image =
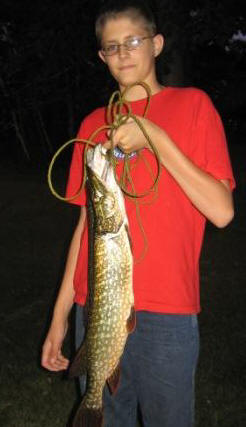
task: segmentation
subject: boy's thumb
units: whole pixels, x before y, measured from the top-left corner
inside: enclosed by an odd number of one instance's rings
[[[111,142],[112,141],[108,140],[104,143],[103,142],[103,146],[106,150],[107,149],[111,148]]]

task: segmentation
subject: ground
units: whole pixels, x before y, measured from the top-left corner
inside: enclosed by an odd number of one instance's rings
[[[17,170],[11,165],[4,163],[0,173],[1,203],[0,213],[1,223],[1,260],[2,266],[0,286],[1,295],[0,334],[1,339],[0,354],[1,365],[0,374],[0,425],[16,427],[59,427],[68,426],[71,415],[79,400],[76,387],[73,381],[69,381],[61,374],[53,374],[40,368],[40,349],[48,325],[53,303],[62,273],[67,246],[78,214],[78,208],[64,204],[51,196],[48,189],[44,172],[32,170]],[[245,239],[246,231],[244,220],[245,216],[244,173],[242,162],[246,151],[242,145],[236,145],[230,148],[237,182],[237,189],[235,193],[236,212],[234,221],[224,229],[220,230],[208,225],[201,260],[201,288],[202,312],[199,316],[201,339],[201,352],[197,377],[196,427],[242,427],[246,426],[245,403],[246,399],[245,382],[245,346],[244,309],[245,293],[244,270],[246,263]],[[73,327],[65,344],[65,353],[70,356],[73,346]]]

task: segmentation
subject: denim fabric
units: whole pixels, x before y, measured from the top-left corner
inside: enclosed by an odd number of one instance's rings
[[[199,337],[197,319],[196,315],[158,314],[140,310],[137,314],[137,328],[128,338],[126,346],[121,362],[121,375],[119,388],[115,396],[111,396],[106,386],[104,390],[104,427],[136,427],[137,411],[138,405],[141,412],[144,427],[192,427],[194,420],[194,380],[199,348]],[[78,306],[76,320],[76,340],[78,346],[83,338],[83,309]],[[85,378],[80,379],[82,395],[85,389]]]

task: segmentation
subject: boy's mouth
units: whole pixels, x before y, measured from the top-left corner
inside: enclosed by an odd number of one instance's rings
[[[136,66],[134,65],[127,65],[119,67],[119,70],[122,71],[128,70],[133,68]]]

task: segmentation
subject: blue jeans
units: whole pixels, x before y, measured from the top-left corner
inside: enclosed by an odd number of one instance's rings
[[[199,335],[196,315],[159,314],[140,310],[137,314],[137,323],[136,330],[129,335],[121,362],[121,371],[120,384],[115,396],[111,396],[107,386],[104,390],[104,427],[136,427],[137,411],[139,406],[144,427],[192,427],[194,422],[194,380],[199,350]],[[79,346],[83,338],[84,331],[83,322],[83,308],[77,306],[76,321],[76,345]],[[82,395],[85,389],[85,378],[81,377],[80,382]]]

